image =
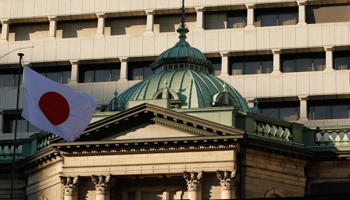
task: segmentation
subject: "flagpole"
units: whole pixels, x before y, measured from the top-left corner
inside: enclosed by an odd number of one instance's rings
[[[12,168],[11,183],[11,187],[10,200],[14,199],[13,198],[13,186],[14,182],[15,166],[16,147],[17,146],[16,142],[17,138],[17,132],[18,114],[19,101],[20,83],[20,77],[22,65],[21,66],[22,58],[25,55],[22,53],[18,53],[19,59],[18,75],[17,88],[17,101],[16,108],[15,125],[14,143],[13,153],[12,151],[13,157]]]

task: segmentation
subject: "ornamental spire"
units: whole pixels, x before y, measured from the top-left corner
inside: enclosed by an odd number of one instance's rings
[[[182,9],[181,13],[182,15],[181,26],[183,28],[185,28],[185,13],[184,0],[182,0],[182,6],[181,11]]]

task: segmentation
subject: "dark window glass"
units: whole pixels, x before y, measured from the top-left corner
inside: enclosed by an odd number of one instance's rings
[[[7,69],[0,69],[0,87],[13,87],[18,85],[18,69],[16,68],[9,68]],[[21,70],[20,79],[20,83],[22,83],[22,76],[23,70]]]
[[[349,103],[350,103],[349,99],[335,99],[331,100],[314,100],[308,101],[309,117],[309,119],[313,120],[324,119],[338,119],[349,118]]]
[[[221,58],[208,58],[209,62],[210,60],[212,64],[214,68],[214,69],[212,73],[212,75],[217,76],[221,75]]]
[[[315,71],[322,71],[325,69],[326,65],[325,60],[325,52],[319,52],[315,53],[306,53],[286,54],[282,54],[281,57],[282,71],[285,72],[294,72]]]
[[[227,28],[242,28],[246,27],[247,21],[247,11],[245,10],[235,10],[237,11],[232,11],[227,13]]]
[[[81,83],[98,82],[104,82],[115,81],[119,80],[120,76],[120,63],[106,63],[102,64],[98,64],[80,65],[79,68],[79,79]]]
[[[349,22],[350,20],[350,4],[332,4],[330,5],[314,5],[306,6],[306,22],[310,24],[319,23],[324,23],[345,22]]]
[[[288,121],[295,121],[299,119],[300,113],[300,105],[299,101],[290,101],[288,102],[263,102],[258,104],[260,114],[261,114],[265,116],[277,119]]]
[[[334,62],[334,69],[339,70],[343,70],[350,69],[350,51],[335,51],[333,52]]]
[[[255,14],[255,26],[260,27],[273,26],[294,25],[298,23],[298,8],[296,7],[291,7],[287,8],[272,8],[256,9],[254,10]]]
[[[248,56],[230,57],[229,61],[231,69],[230,68],[231,74],[232,75],[253,74],[260,74],[271,73],[273,69],[273,60],[272,62],[273,56],[271,55],[265,55],[261,56]]]
[[[41,130],[34,126],[24,119],[19,115],[19,118],[17,122],[17,131],[18,133],[23,132],[37,132],[41,131]],[[3,132],[6,133],[14,133],[15,131],[15,114],[6,114],[2,117],[4,117],[4,121]]]
[[[142,80],[153,75],[153,73],[150,66],[149,68],[149,65],[154,62],[152,61],[142,61],[138,62],[129,62],[128,65],[128,79],[131,80]]]
[[[62,84],[66,84],[70,81],[71,75],[71,66],[52,66],[50,67],[37,67],[31,68],[34,70],[44,76],[52,80]]]

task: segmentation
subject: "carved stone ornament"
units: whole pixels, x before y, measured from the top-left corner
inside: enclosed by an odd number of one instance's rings
[[[231,190],[235,184],[236,183],[239,181],[239,174],[235,172],[237,171],[235,170],[233,171],[217,171],[217,176],[220,181],[222,191],[223,190]]]
[[[95,185],[96,189],[96,193],[99,194],[109,194],[110,187],[110,183],[111,177],[109,174],[108,176],[100,175],[101,176],[92,175],[92,181]]]
[[[79,176],[72,177],[70,176],[66,177],[62,176],[60,176],[60,180],[61,182],[64,186],[64,195],[71,196],[73,196],[75,193],[79,184]]]
[[[187,183],[188,191],[197,191],[201,190],[201,183],[203,179],[203,173],[191,172],[185,172],[184,171],[183,176]]]

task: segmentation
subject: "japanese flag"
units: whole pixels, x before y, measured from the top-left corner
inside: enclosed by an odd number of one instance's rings
[[[97,101],[95,97],[85,94],[51,80],[39,74],[26,66],[24,67],[25,85],[25,93],[24,106],[22,116],[24,118],[37,127],[43,130],[50,132],[59,136],[70,142],[76,140],[90,123],[93,114],[96,108],[96,103]]]

